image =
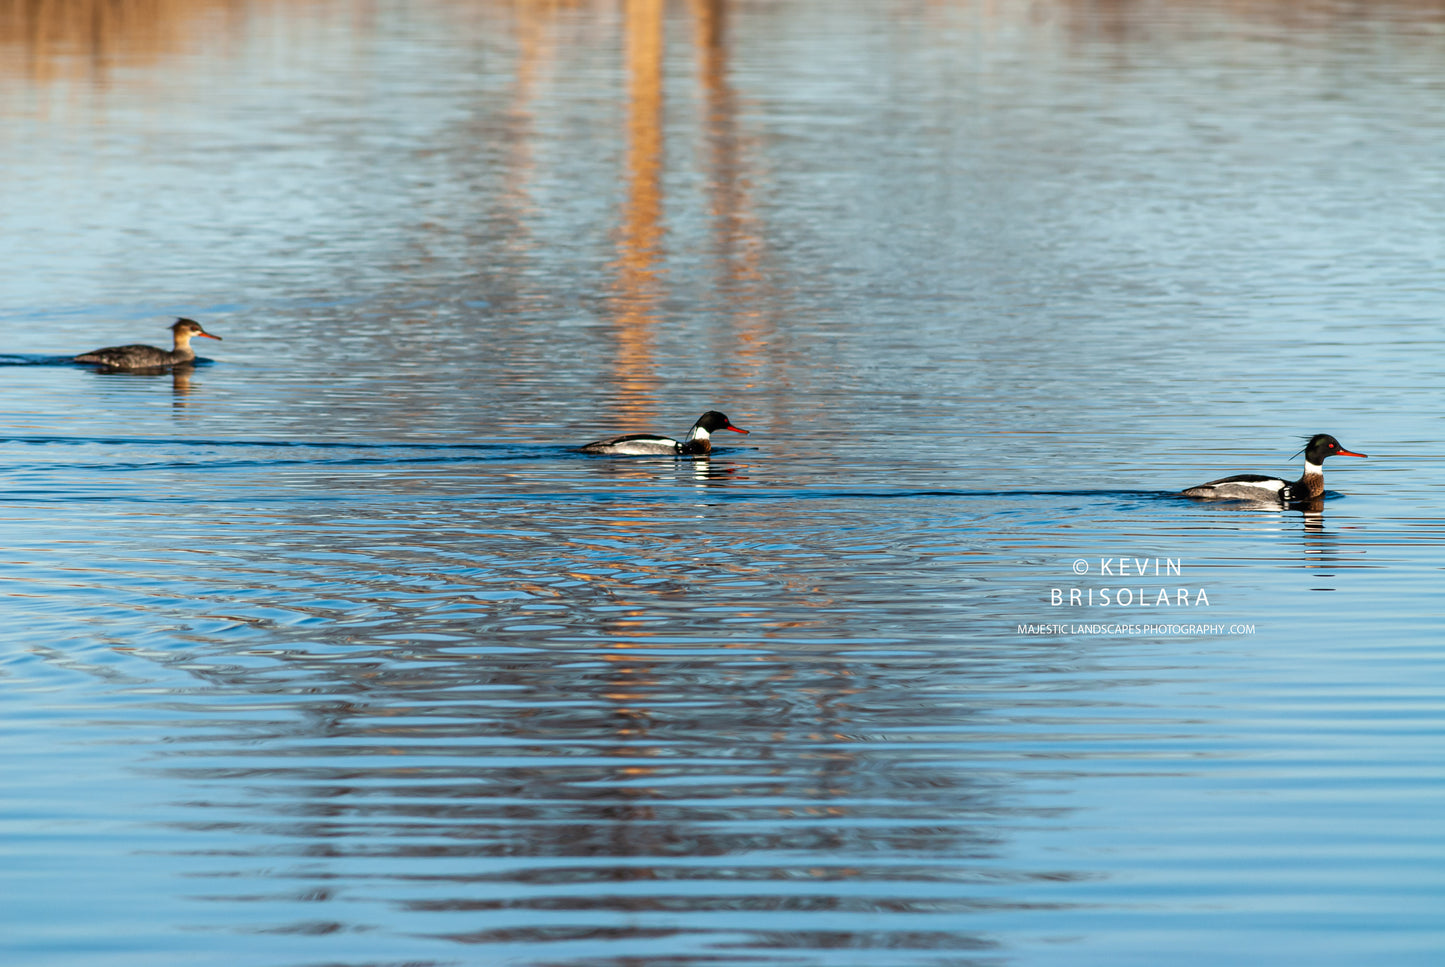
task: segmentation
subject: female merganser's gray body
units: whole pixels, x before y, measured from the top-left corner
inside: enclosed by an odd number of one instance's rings
[[[104,348],[74,356],[74,362],[98,365],[106,369],[123,370],[156,369],[192,362],[196,355],[189,343],[195,335],[220,341],[221,337],[205,332],[200,324],[188,318],[180,318],[171,326],[174,348],[169,351],[146,345],[139,344]]]
[[[1305,457],[1304,476],[1293,482],[1277,478],[1254,474],[1242,474],[1219,479],[1183,491],[1183,496],[1206,499],[1269,501],[1287,504],[1315,500],[1324,494],[1323,462],[1327,457],[1339,455],[1364,458],[1368,455],[1347,450],[1332,436],[1327,434],[1315,434],[1301,451]]]
[[[640,434],[620,436],[588,443],[581,448],[583,452],[598,454],[625,455],[705,455],[711,452],[711,432],[725,429],[744,434],[750,432],[733,425],[725,414],[717,411],[707,411],[696,421],[685,440],[681,441],[656,435]]]

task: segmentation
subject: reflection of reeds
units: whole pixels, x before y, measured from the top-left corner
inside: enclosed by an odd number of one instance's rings
[[[71,77],[101,77],[114,66],[154,63],[164,57],[195,50],[199,41],[221,29],[241,25],[259,5],[255,0],[0,0],[0,72],[23,73],[40,82]],[[479,3],[448,0],[426,0],[425,6],[470,29],[491,29],[503,16],[529,20],[588,5],[607,7],[596,0],[492,0]],[[370,4],[358,0],[337,0],[329,4],[341,16],[351,16],[363,31],[376,25]],[[299,7],[313,11],[317,3],[281,5],[278,9]],[[197,22],[216,21],[203,30]]]
[[[0,58],[10,71],[22,70],[38,81],[70,76],[96,76],[119,64],[146,63],[186,49],[191,24],[199,18],[234,5],[230,0],[0,0]]]
[[[624,410],[634,419],[652,419],[656,378],[652,336],[659,293],[658,274],[662,256],[663,62],[663,0],[628,0],[625,6],[626,60],[628,83],[626,190],[619,235],[614,288],[618,306],[614,324],[618,342],[618,382]]]
[[[244,20],[255,0],[0,0],[0,70],[24,72],[39,80],[71,76],[94,76],[118,64],[149,63],[167,55],[193,49],[198,35],[193,29],[197,21],[223,14],[230,20]],[[1171,22],[1170,5],[1153,0],[1054,0],[1044,3],[985,4],[986,20],[1058,20],[1071,33],[1091,36],[1104,35],[1120,41],[1150,36],[1147,27]],[[1355,21],[1372,8],[1436,11],[1439,0],[1391,0],[1371,5],[1337,5],[1314,0],[1197,0],[1182,7],[1215,8],[1231,20],[1301,26]],[[650,18],[650,0],[485,0],[479,3],[454,0],[423,0],[422,6],[470,28],[492,29],[499,17],[534,19],[590,6],[602,16],[620,3],[632,25]],[[719,22],[732,0],[691,0],[700,20]],[[974,0],[929,0],[919,9],[930,19],[942,11],[974,9]],[[355,0],[335,0],[338,13],[351,7],[360,23],[375,23],[366,3]]]

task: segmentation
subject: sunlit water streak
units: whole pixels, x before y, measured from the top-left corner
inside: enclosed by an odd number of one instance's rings
[[[0,32],[6,85],[0,204],[13,245],[0,356],[3,761],[0,944],[6,964],[940,964],[1437,963],[1443,948],[1439,640],[1445,451],[1437,441],[1445,161],[1440,153],[1441,20],[1419,5],[780,4],[458,5],[149,6],[134,20],[105,20],[78,0],[67,17]],[[1318,512],[1197,504],[1179,489],[1239,469],[1298,475],[1297,436],[1322,429],[1372,457],[1326,471],[1332,495]],[[222,337],[212,363],[160,376],[99,374],[64,361],[78,350],[161,337],[173,314],[193,315]],[[574,448],[615,429],[678,433],[714,406],[754,432],[706,461],[595,458]],[[1131,605],[1053,605],[1051,595],[1124,590]]]

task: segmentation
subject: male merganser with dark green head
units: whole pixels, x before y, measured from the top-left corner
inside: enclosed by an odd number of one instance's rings
[[[718,430],[728,430],[744,434],[750,432],[733,425],[726,415],[717,411],[707,411],[696,421],[685,440],[681,441],[656,435],[640,434],[620,436],[588,443],[581,448],[583,452],[598,454],[628,455],[705,455],[711,452],[711,433]]]
[[[1242,474],[1219,479],[1184,490],[1183,496],[1205,499],[1275,501],[1286,504],[1312,500],[1321,497],[1324,492],[1323,473],[1323,461],[1330,456],[1347,456],[1364,458],[1368,455],[1347,450],[1330,434],[1317,434],[1311,437],[1301,452],[1305,457],[1304,475],[1298,480],[1291,482],[1283,479],[1255,474]]]

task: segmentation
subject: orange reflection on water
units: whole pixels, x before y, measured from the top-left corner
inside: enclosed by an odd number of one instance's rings
[[[617,308],[614,325],[618,347],[614,362],[619,409],[630,421],[650,425],[656,418],[656,364],[652,328],[657,324],[656,307],[660,294],[659,269],[662,228],[663,99],[664,3],[660,0],[627,0],[625,11],[625,51],[628,91],[625,194],[618,235],[618,256],[614,263],[616,277],[613,285]]]
[[[506,131],[501,192],[497,202],[502,219],[507,226],[507,247],[515,251],[529,252],[535,244],[530,225],[536,209],[531,190],[537,167],[535,156],[537,139],[535,103],[539,76],[556,60],[555,42],[548,30],[551,20],[550,5],[519,3],[515,8],[513,34],[517,49],[513,81],[505,117]],[[485,137],[486,131],[480,131],[478,136]]]
[[[727,22],[730,0],[692,0],[695,44],[699,60],[698,74],[705,107],[704,128],[710,214],[713,221],[713,258],[716,265],[721,301],[730,306],[733,328],[729,363],[733,363],[730,384],[739,389],[754,386],[771,330],[771,321],[760,311],[766,283],[764,233],[756,215],[750,187],[757,179],[763,152],[754,151],[739,122],[739,98],[731,82],[731,53]]]
[[[48,2],[0,1],[0,61],[8,71],[22,72],[35,81],[44,82],[70,77],[102,79],[110,67],[123,63],[145,64],[192,49],[197,35],[196,24],[234,6],[226,0],[52,0]]]

